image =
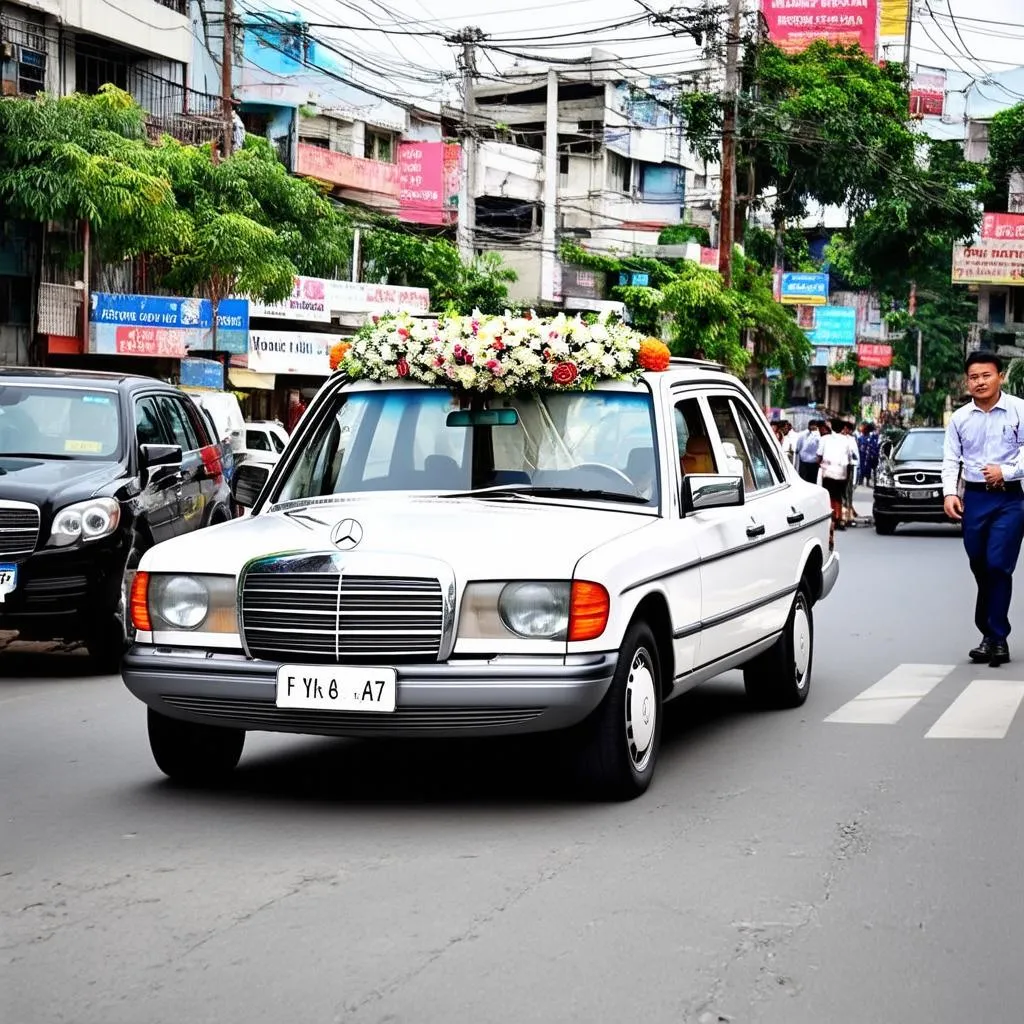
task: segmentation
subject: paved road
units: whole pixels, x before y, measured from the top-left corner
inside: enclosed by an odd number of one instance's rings
[[[77,656],[0,655],[0,912],[0,1018],[7,1024],[277,1024],[281,1022],[583,1022],[865,1024],[1020,1021],[1024,982],[1019,960],[1024,933],[1020,774],[1024,764],[1024,711],[1012,718],[1024,684],[1024,659],[1002,670],[968,667],[967,575],[956,533],[931,529],[884,539],[860,528],[840,536],[845,572],[833,598],[819,610],[815,691],[802,711],[759,715],[748,710],[735,677],[700,689],[673,709],[657,780],[645,798],[626,805],[585,804],[547,778],[532,745],[408,746],[272,737],[252,737],[232,788],[202,793],[177,790],[159,778],[146,749],[143,711],[112,678],[90,677]]]

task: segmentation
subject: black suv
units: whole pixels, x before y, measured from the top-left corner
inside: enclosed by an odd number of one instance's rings
[[[83,641],[99,668],[115,671],[126,644],[126,603],[134,570],[144,550],[157,543],[234,516],[234,508],[219,450],[198,407],[177,389],[154,379],[123,374],[45,369],[0,368],[0,630],[17,630],[21,639]]]
[[[943,509],[943,492],[941,474],[945,430],[936,428],[913,428],[906,433],[886,455],[884,448],[878,467],[873,497],[873,515],[876,532],[885,535],[892,534],[900,522],[951,523]]]

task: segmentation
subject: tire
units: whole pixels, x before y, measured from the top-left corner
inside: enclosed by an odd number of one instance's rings
[[[206,785],[220,781],[227,777],[238,763],[244,746],[245,734],[244,730],[205,725],[172,718],[148,708],[148,732],[151,751],[158,768],[173,781],[193,786]]]
[[[898,524],[898,520],[885,516],[875,516],[874,521],[875,532],[879,535],[886,536],[890,536],[894,534]]]
[[[781,636],[772,647],[744,667],[744,682],[747,695],[757,706],[775,709],[795,708],[805,703],[810,690],[813,662],[813,640],[814,634],[812,604],[806,586],[802,584],[798,590]]]
[[[601,704],[581,726],[582,747],[578,763],[586,785],[595,795],[605,799],[626,800],[634,798],[646,791],[653,776],[661,739],[663,713],[660,657],[653,633],[646,623],[634,622],[623,639],[611,685]]]
[[[96,671],[102,674],[114,674],[119,673],[123,657],[134,636],[134,631],[129,623],[128,597],[144,548],[140,546],[132,546],[118,588],[113,592],[109,606],[91,626],[86,642],[86,648]]]

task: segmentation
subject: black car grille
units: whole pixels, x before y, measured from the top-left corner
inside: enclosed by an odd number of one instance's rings
[[[542,707],[510,708],[457,706],[398,708],[392,713],[342,712],[279,708],[267,701],[172,695],[162,695],[161,699],[169,706],[210,719],[217,719],[227,725],[241,721],[251,724],[256,723],[270,731],[278,729],[300,731],[329,735],[333,734],[346,735],[396,730],[414,732],[507,727],[531,721],[544,712]]]
[[[241,611],[243,636],[251,656],[276,661],[303,661],[317,663],[411,660],[438,660],[443,630],[443,604],[441,586],[437,579],[359,576],[333,573],[269,572],[257,570],[246,573],[242,587]]]
[[[929,486],[933,487],[941,485],[941,471],[935,471],[907,470],[909,471],[897,472],[894,476],[896,485],[901,487],[916,486]]]
[[[40,514],[38,509],[27,507],[0,507],[0,557],[27,554],[35,550],[38,540],[40,525]]]

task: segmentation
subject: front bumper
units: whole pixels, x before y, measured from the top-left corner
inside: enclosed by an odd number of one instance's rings
[[[568,727],[581,721],[599,705],[610,685],[618,656],[616,652],[565,657],[500,657],[489,660],[398,666],[397,707],[394,713],[344,712],[277,708],[275,703],[277,663],[248,659],[244,655],[137,645],[125,657],[121,670],[127,688],[151,708],[171,717],[202,723],[252,730],[335,736],[488,736],[542,732]]]
[[[833,551],[824,565],[822,569],[822,585],[819,600],[828,597],[834,588],[839,576],[840,562],[838,551]]]
[[[876,518],[880,516],[899,519],[903,521],[936,522],[950,522],[944,511],[941,487],[923,488],[930,493],[939,492],[939,497],[917,498],[908,498],[900,495],[900,491],[909,492],[911,488],[876,488],[873,495],[873,514]]]

